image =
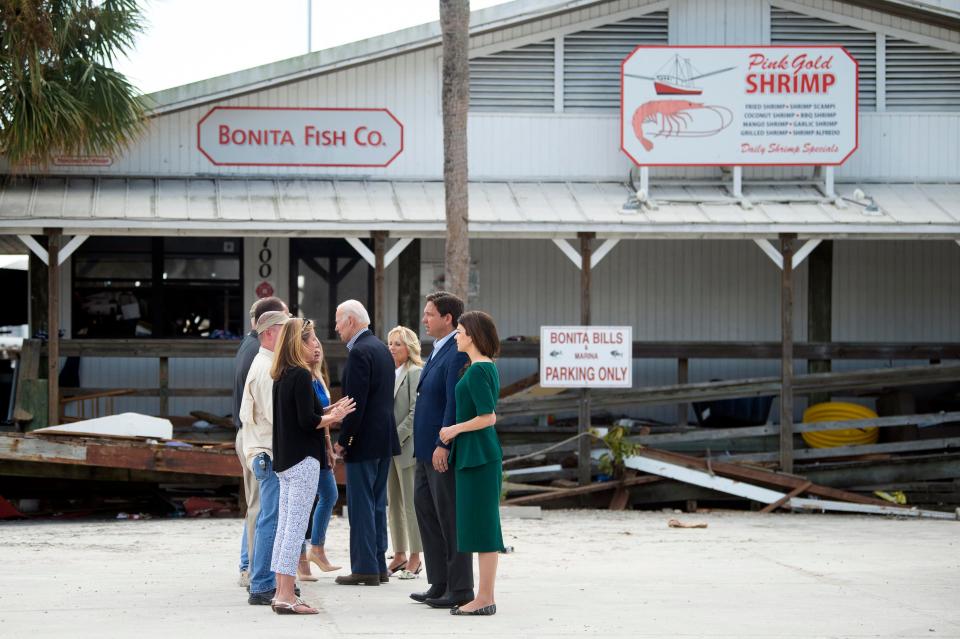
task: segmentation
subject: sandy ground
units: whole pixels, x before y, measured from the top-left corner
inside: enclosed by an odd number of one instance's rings
[[[552,511],[539,520],[505,520],[505,540],[516,552],[502,557],[497,593],[499,613],[493,618],[457,618],[410,601],[407,594],[427,588],[425,579],[392,582],[376,588],[336,586],[330,574],[304,587],[304,598],[322,610],[313,617],[277,617],[268,607],[248,606],[245,592],[236,584],[240,529],[239,520],[175,520],[0,524],[0,638],[47,637],[388,637],[405,636],[550,637],[960,637],[960,522],[901,520],[858,516],[721,513],[686,515],[630,512]],[[347,523],[335,517],[329,532],[328,551],[332,559],[347,560]],[[668,529],[670,517],[709,523],[707,530]]]

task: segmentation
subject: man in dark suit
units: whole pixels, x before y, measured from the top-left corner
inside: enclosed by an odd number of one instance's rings
[[[394,362],[386,345],[369,330],[369,314],[357,300],[347,300],[336,309],[336,330],[342,341],[346,343],[349,353],[342,379],[343,395],[355,399],[357,409],[343,420],[335,451],[346,460],[348,518],[350,526],[350,546],[351,574],[337,577],[336,583],[343,585],[364,585],[377,586],[389,580],[385,558],[387,545],[386,492],[388,473],[393,456],[401,453],[393,412]]]
[[[456,424],[455,387],[468,360],[465,353],[458,352],[454,336],[465,304],[457,296],[441,291],[427,296],[423,320],[427,333],[435,339],[433,349],[421,373],[414,419],[414,455],[417,461],[414,495],[414,503],[423,545],[430,590],[411,594],[410,598],[436,608],[451,608],[473,600],[474,588],[471,553],[458,552],[456,529],[456,490],[454,473],[448,466],[450,447],[439,439],[440,428]]]

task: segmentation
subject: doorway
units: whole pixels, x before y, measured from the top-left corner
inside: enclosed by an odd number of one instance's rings
[[[346,299],[356,299],[366,307],[371,317],[375,316],[373,270],[344,239],[312,238],[295,238],[290,240],[290,272],[291,312],[302,317],[308,317],[315,321],[317,338],[335,340],[337,336],[334,329],[336,306]],[[362,240],[369,246],[370,240]]]

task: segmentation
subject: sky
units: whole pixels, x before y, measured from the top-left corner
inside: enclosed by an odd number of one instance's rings
[[[116,66],[145,94],[304,54],[308,52],[307,0],[141,0],[147,23],[129,57],[117,61]],[[437,20],[439,0],[312,0],[312,50],[319,50]],[[471,0],[471,10],[502,4],[508,0]]]

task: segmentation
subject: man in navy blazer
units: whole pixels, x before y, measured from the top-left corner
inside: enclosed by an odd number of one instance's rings
[[[439,439],[440,428],[456,424],[455,387],[468,361],[466,354],[458,351],[454,337],[459,318],[464,308],[463,300],[454,295],[441,291],[428,296],[424,311],[423,323],[428,334],[435,338],[433,349],[421,373],[414,417],[414,455],[416,459],[414,503],[424,551],[428,581],[431,585],[427,592],[410,594],[412,599],[436,608],[450,608],[471,601],[474,595],[474,588],[471,553],[458,552],[456,529],[456,491],[454,473],[448,466],[450,447]]]
[[[337,577],[336,584],[378,586],[389,579],[385,559],[387,546],[386,485],[392,457],[401,453],[393,411],[394,363],[387,346],[369,330],[369,314],[357,300],[347,300],[336,309],[336,330],[349,352],[342,380],[343,395],[355,399],[357,409],[343,420],[335,450],[346,460],[348,518],[350,526],[350,546],[351,574]]]

